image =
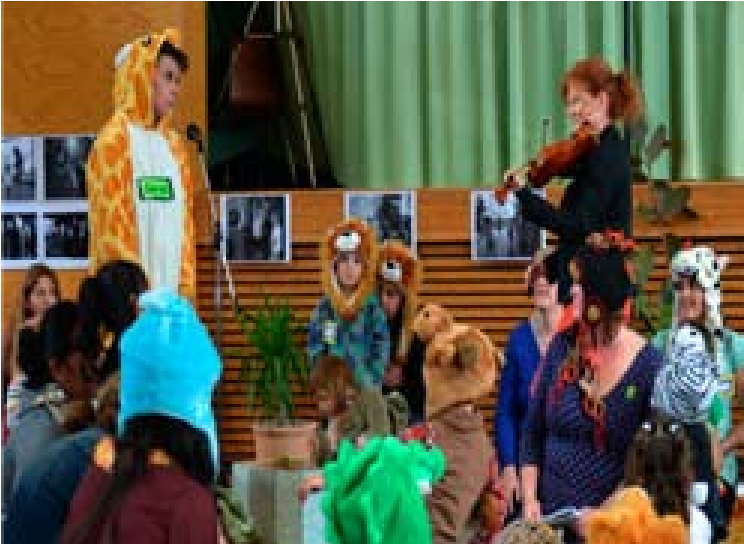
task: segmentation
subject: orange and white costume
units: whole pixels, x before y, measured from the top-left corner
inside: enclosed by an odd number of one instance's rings
[[[191,175],[184,140],[171,126],[169,115],[155,121],[153,102],[153,83],[158,52],[165,39],[180,48],[180,33],[173,29],[167,29],[160,34],[150,34],[122,47],[115,58],[114,114],[100,131],[89,155],[86,171],[89,204],[90,230],[89,256],[93,273],[105,262],[118,259],[133,261],[142,265],[148,276],[151,288],[170,287],[193,300],[195,293],[195,244],[193,211],[194,181]],[[169,199],[149,199],[142,189],[143,180],[153,180],[168,184]]]

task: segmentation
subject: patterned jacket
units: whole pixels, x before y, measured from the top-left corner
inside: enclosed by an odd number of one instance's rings
[[[326,354],[338,356],[348,363],[358,385],[363,388],[376,387],[381,386],[384,373],[390,357],[390,335],[385,315],[375,294],[370,295],[354,319],[348,321],[341,318],[333,308],[330,300],[327,296],[322,297],[313,314],[307,330],[307,351],[310,364],[314,367],[319,356]]]

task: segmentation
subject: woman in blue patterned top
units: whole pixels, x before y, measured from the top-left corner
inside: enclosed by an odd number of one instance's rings
[[[620,486],[629,445],[642,422],[651,414],[650,400],[656,375],[662,362],[662,354],[641,336],[628,327],[630,302],[633,291],[623,250],[601,236],[592,247],[585,247],[573,258],[569,266],[574,284],[573,308],[578,318],[571,328],[558,335],[549,348],[528,413],[521,454],[524,512],[527,519],[534,520],[565,507],[575,507],[586,511],[599,506]],[[566,533],[566,542],[577,542],[582,525],[581,520]]]
[[[526,420],[531,385],[535,371],[546,353],[562,311],[562,307],[558,302],[558,274],[549,250],[541,250],[534,257],[527,271],[527,288],[535,309],[530,317],[519,324],[510,334],[505,351],[505,365],[500,376],[494,430],[499,464],[501,468],[508,513],[517,516],[521,486],[519,479],[519,446],[523,427]]]

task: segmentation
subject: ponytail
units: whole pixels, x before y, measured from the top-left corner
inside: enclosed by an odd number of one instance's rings
[[[615,92],[610,94],[611,98],[610,103],[610,116],[614,119],[622,120],[626,122],[631,122],[637,119],[642,113],[642,98],[640,90],[636,80],[632,75],[624,71],[613,75]]]

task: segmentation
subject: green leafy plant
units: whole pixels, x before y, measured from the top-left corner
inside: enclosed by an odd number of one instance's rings
[[[235,309],[236,316],[248,345],[255,348],[256,355],[238,354],[242,359],[241,377],[248,385],[247,396],[250,407],[258,401],[262,407],[264,417],[279,426],[293,423],[295,419],[295,393],[292,386],[298,383],[302,388],[307,384],[308,371],[304,352],[297,345],[296,335],[299,331],[299,327],[295,325],[295,312],[286,302],[273,301],[266,295],[264,305],[252,312],[247,312],[239,308]]]
[[[636,296],[634,303],[635,316],[644,323],[648,335],[652,337],[658,332],[671,326],[673,312],[674,292],[671,278],[667,278],[659,293],[655,304],[651,304],[646,294],[645,289],[648,279],[655,266],[655,246],[647,244],[637,251],[634,257],[635,281],[637,289]],[[665,234],[664,239],[666,263],[670,263],[673,256],[682,248],[682,241],[677,235]]]
[[[647,126],[643,120],[630,128],[631,145],[637,150],[631,158],[634,183],[648,183],[650,200],[639,205],[636,211],[641,218],[652,223],[661,223],[665,224],[679,217],[690,219],[696,219],[698,215],[696,211],[689,206],[691,192],[689,187],[674,187],[670,180],[651,178],[649,174],[650,168],[665,150],[671,149],[673,143],[668,139],[665,125],[658,126],[652,135],[647,139]]]

